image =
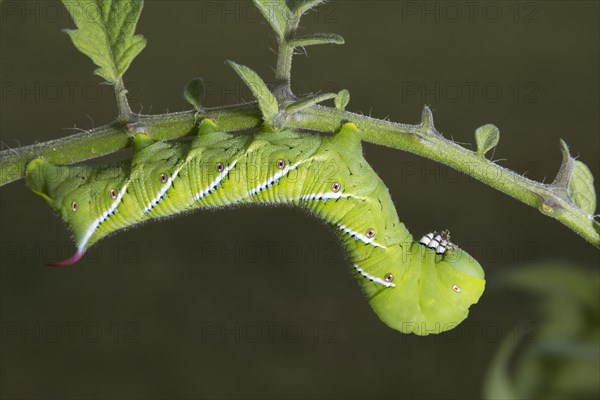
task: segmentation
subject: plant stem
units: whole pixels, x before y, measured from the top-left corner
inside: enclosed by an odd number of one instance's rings
[[[129,105],[127,97],[127,90],[122,79],[115,85],[115,93],[118,111],[117,121],[124,122],[131,121],[134,116]]]
[[[327,107],[311,106],[288,117],[285,126],[320,132],[335,132],[343,121],[353,121],[357,126],[364,141],[410,152],[430,159],[451,167],[523,202],[564,224],[596,247],[600,247],[600,224],[569,201],[556,186],[533,181],[498,165],[446,139],[435,130],[429,109],[425,108],[422,122],[417,125],[393,123]],[[32,158],[41,157],[58,164],[69,164],[102,156],[130,146],[130,134],[142,132],[158,140],[174,139],[195,134],[196,130],[195,111],[178,113],[151,116],[135,115],[137,122],[127,123],[118,122],[86,132],[48,142],[0,152],[0,186],[24,177],[25,166]],[[197,117],[213,119],[223,131],[236,132],[261,127],[262,116],[255,102],[205,110]]]
[[[295,98],[291,90],[291,73],[292,63],[295,47],[289,43],[295,38],[300,20],[300,16],[293,16],[288,20],[287,31],[283,40],[279,40],[278,55],[275,74],[276,82],[276,86],[274,89],[274,94],[279,101],[280,104]]]
[[[133,114],[137,122],[129,123],[116,122],[92,130],[47,142],[0,151],[0,186],[25,177],[25,165],[31,160],[38,157],[42,157],[51,162],[58,164],[70,164],[100,157],[126,148],[131,145],[131,135],[144,132],[157,140],[175,139],[195,133],[195,112],[186,112],[148,116]],[[255,103],[204,110],[203,116],[219,121],[223,130],[230,131],[242,130],[260,126],[262,122],[261,114]]]
[[[531,180],[508,169],[504,168],[481,156],[445,138],[435,130],[429,109],[425,107],[423,121],[418,125],[407,125],[384,121],[320,106],[315,106],[308,111],[296,116],[297,122],[289,121],[287,126],[320,131],[333,131],[340,125],[340,114],[346,119],[356,123],[363,141],[403,150],[425,157],[451,167],[488,185],[526,204],[538,209],[542,213],[559,221],[581,236],[596,247],[600,248],[600,224],[594,218],[575,206],[565,197],[563,189],[551,184],[545,184]]]

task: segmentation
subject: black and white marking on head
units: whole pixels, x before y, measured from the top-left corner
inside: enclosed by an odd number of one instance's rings
[[[443,254],[449,249],[456,247],[453,243],[450,242],[450,235],[448,231],[439,232],[435,231],[425,235],[420,239],[419,243],[423,245],[428,248],[435,250],[437,254]]]

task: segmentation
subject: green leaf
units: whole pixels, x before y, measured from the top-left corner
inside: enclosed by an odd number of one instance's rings
[[[497,283],[509,287],[527,291],[543,297],[557,297],[562,301],[573,300],[593,307],[598,304],[598,289],[600,285],[600,277],[597,272],[589,271],[567,263],[555,262],[556,263],[546,262],[538,265],[526,264],[517,266],[505,272],[497,279]]]
[[[483,383],[483,398],[487,400],[494,400],[499,399],[506,400],[517,399],[520,397],[514,384],[510,376],[509,367],[511,359],[519,343],[515,340],[509,340],[505,339],[500,344],[500,346],[490,364]],[[505,337],[511,339],[517,336],[514,331],[509,331]]]
[[[255,97],[258,101],[259,107],[263,116],[264,123],[273,128],[276,117],[279,111],[278,103],[274,95],[270,91],[264,81],[251,69],[245,66],[236,63],[232,61],[228,61],[229,64],[242,79],[252,92]]]
[[[284,40],[287,29],[288,21],[291,15],[290,11],[285,0],[253,0],[253,2],[258,9],[271,26],[278,36],[279,41]]]
[[[297,15],[301,15],[305,13],[311,9],[325,2],[325,0],[288,0],[288,3],[291,4],[289,8],[293,13]]]
[[[134,35],[137,22],[143,7],[143,0],[63,0],[78,29],[74,30],[66,30],[77,49],[92,59],[98,68],[93,72],[109,82],[116,85],[121,79],[133,60],[146,46],[146,39],[140,35]]]
[[[587,165],[580,161],[575,161],[575,166],[569,187],[569,195],[574,202],[581,209],[589,214],[594,214],[596,207],[596,195],[593,184],[594,180],[593,176]]]
[[[344,89],[339,92],[335,98],[335,103],[336,109],[341,111],[345,110],[345,109],[348,104],[350,100],[350,94],[348,90]]]
[[[184,98],[193,106],[198,110],[201,110],[205,91],[205,87],[204,82],[202,78],[194,78],[187,83],[184,89]]]
[[[287,106],[286,111],[288,115],[294,114],[307,108],[327,100],[335,98],[337,95],[333,93],[328,93],[324,94],[310,96],[305,98],[297,101]]]
[[[570,264],[556,263],[534,265],[528,263],[515,266],[498,277],[496,283],[528,292],[527,304],[532,300],[538,310],[535,323],[529,322],[517,327],[506,335],[493,359],[484,382],[484,398],[491,399],[516,398],[597,398],[599,369],[598,359],[600,352],[597,327],[600,314],[600,303],[598,299],[600,287],[600,277],[596,271]]]
[[[341,35],[328,33],[318,33],[294,39],[289,42],[292,47],[302,47],[314,45],[330,44],[343,45],[345,42],[344,38]]]
[[[563,154],[563,162],[555,179],[553,184],[567,190],[568,197],[575,205],[585,212],[590,215],[594,214],[596,207],[596,195],[594,187],[594,179],[588,167],[582,162],[574,159],[570,154],[567,144],[561,139],[561,150]]]
[[[496,147],[499,141],[500,133],[499,129],[495,125],[491,124],[487,124],[478,128],[475,133],[475,137],[477,146],[477,154],[483,157],[487,152]]]

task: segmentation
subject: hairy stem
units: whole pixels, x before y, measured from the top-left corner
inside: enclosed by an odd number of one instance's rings
[[[118,111],[118,116],[117,120],[121,122],[130,121],[134,116],[129,105],[127,97],[127,91],[125,87],[124,83],[121,78],[115,86],[115,93]]]
[[[286,33],[284,39],[279,41],[277,64],[276,65],[276,86],[274,89],[274,93],[280,103],[290,100],[294,98],[291,88],[291,70],[295,47],[290,43],[295,37],[300,20],[300,16],[294,16],[289,19]]]
[[[545,184],[531,180],[500,166],[445,138],[436,131],[429,109],[425,107],[422,123],[415,125],[393,123],[327,107],[311,106],[289,116],[285,126],[320,132],[332,132],[338,129],[342,121],[352,121],[357,125],[364,141],[410,152],[430,159],[451,167],[523,202],[564,224],[596,247],[600,247],[600,224],[566,199],[559,189],[552,184]],[[242,131],[260,127],[262,123],[262,116],[255,102],[238,105],[204,110],[198,115],[194,112],[187,112],[150,116],[136,115],[137,121],[129,124],[118,122],[86,132],[48,142],[0,152],[0,185],[22,178],[28,161],[36,157],[42,157],[54,163],[66,164],[78,162],[115,152],[130,145],[130,135],[140,131],[158,140],[172,139],[195,134],[197,118],[211,118],[225,131],[231,132]]]

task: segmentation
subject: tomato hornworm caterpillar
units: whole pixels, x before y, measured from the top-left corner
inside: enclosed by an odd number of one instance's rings
[[[416,242],[398,217],[387,188],[363,157],[358,130],[354,124],[346,123],[334,136],[326,137],[286,130],[280,132],[260,131],[254,134],[233,134],[221,132],[212,121],[205,119],[200,124],[197,137],[191,142],[156,142],[141,133],[134,137],[135,153],[131,161],[111,166],[57,166],[40,159],[32,160],[27,167],[27,181],[30,188],[44,199],[57,211],[73,232],[77,248],[75,255],[68,260],[51,265],[69,265],[79,260],[90,246],[111,233],[142,222],[200,208],[219,207],[257,203],[272,204],[290,204],[305,208],[331,225],[339,234],[348,252],[356,276],[375,313],[389,326],[402,332],[423,335],[450,330],[467,317],[469,307],[478,301],[485,287],[484,273],[479,263],[449,241],[448,233],[431,233]]]

